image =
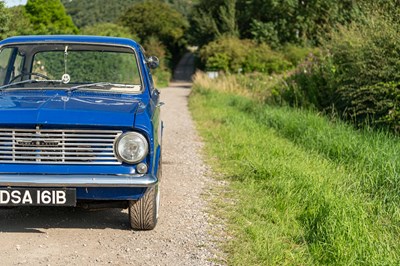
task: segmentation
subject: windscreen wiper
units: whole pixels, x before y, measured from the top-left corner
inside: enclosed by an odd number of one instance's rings
[[[10,87],[23,84],[32,83],[39,83],[56,82],[63,82],[60,80],[45,80],[31,79],[27,79],[29,80],[25,80],[8,84],[1,86],[0,85],[0,90]]]
[[[70,92],[83,88],[100,87],[104,88],[105,87],[112,87],[129,88],[134,88],[135,86],[136,85],[119,84],[107,82],[96,82],[98,83],[81,84],[83,85],[74,86],[68,89],[69,93]]]

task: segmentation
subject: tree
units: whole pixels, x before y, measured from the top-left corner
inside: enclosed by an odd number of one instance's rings
[[[145,41],[151,37],[156,37],[165,45],[169,47],[177,45],[181,41],[188,26],[187,22],[183,15],[164,2],[158,1],[149,1],[146,2],[135,4],[124,13],[120,19],[120,23],[130,29],[132,33],[136,33],[142,41]]]
[[[24,6],[19,5],[21,6],[15,6],[8,9],[8,10],[10,14],[9,25],[9,29],[6,34],[7,37],[21,35],[28,35],[33,34],[35,33],[32,25],[25,11],[25,10]]]
[[[103,23],[107,22],[111,23],[115,23],[118,18],[131,6],[136,3],[141,2],[141,0],[89,0],[61,0],[64,5],[66,9],[68,14],[72,17],[73,21],[77,27],[82,28],[87,26],[91,26],[99,23]]]
[[[277,47],[285,43],[308,43],[317,44],[320,37],[323,37],[339,24],[346,24],[353,20],[357,15],[358,7],[357,1],[353,0],[200,0],[198,4],[194,6],[190,19],[191,23],[190,34],[191,42],[201,46],[222,36],[234,36],[238,35],[243,39],[254,39],[260,42],[264,42],[271,46]],[[371,0],[359,0],[362,1],[373,1]]]
[[[9,13],[8,13],[3,1],[0,1],[0,37],[2,40],[5,36],[8,30]]]
[[[101,23],[90,26],[84,27],[81,32],[82,34],[89,35],[105,36],[122,37],[126,38],[133,39],[138,42],[140,41],[139,37],[136,36],[132,34],[131,33],[129,29],[123,26],[112,23]]]
[[[329,32],[339,24],[346,24],[352,20],[357,6],[355,0],[237,0],[237,18],[241,37],[248,38],[255,38],[264,41],[276,41],[276,37],[280,43],[284,43],[288,42],[295,43],[313,42],[314,44],[318,42],[318,38]]]
[[[236,0],[201,0],[193,9],[190,18],[190,41],[194,44],[202,46],[222,36],[237,37],[239,34],[236,22]]]
[[[180,58],[185,48],[186,43],[184,38],[185,32],[188,27],[188,23],[184,16],[176,10],[170,5],[161,1],[152,0],[141,3],[135,4],[127,10],[119,20],[120,24],[130,29],[132,34],[138,35],[143,44],[148,44],[151,39],[151,43],[157,43],[158,39],[167,49],[166,54],[171,54],[170,68],[172,68]]]
[[[185,16],[187,18],[189,17],[194,4],[198,4],[198,0],[164,0],[164,2],[169,3],[179,12]]]
[[[74,34],[78,33],[78,29],[74,24],[70,16],[66,14],[65,8],[64,7],[60,0],[29,0],[25,6],[25,10],[28,17],[31,23],[36,34]]]

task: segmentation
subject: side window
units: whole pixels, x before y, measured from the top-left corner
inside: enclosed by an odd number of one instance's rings
[[[12,55],[13,49],[14,48],[5,48],[1,50],[0,55],[0,84],[3,85],[7,82],[6,81],[7,72],[9,68],[9,63]]]
[[[155,88],[153,78],[151,72],[152,71],[147,72],[149,73],[149,77],[151,85],[151,90],[154,90]]]
[[[12,78],[18,75],[22,74],[24,62],[25,57],[18,53],[15,58],[13,68]]]
[[[152,93],[155,88],[154,81],[152,75],[151,70],[148,66],[147,62],[147,58],[146,53],[143,47],[140,46],[140,52],[141,52],[143,56],[145,61],[144,64],[146,68],[147,71],[146,72],[148,73],[148,77],[150,82],[150,93]]]
[[[5,85],[15,77],[21,74],[23,70],[24,61],[25,57],[19,53],[17,53],[16,48],[4,48],[0,53],[0,84]]]

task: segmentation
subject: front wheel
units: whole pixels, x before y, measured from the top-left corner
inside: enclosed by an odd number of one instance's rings
[[[134,201],[129,201],[129,217],[131,228],[135,230],[150,230],[154,229],[157,223],[158,218],[159,198],[159,189],[158,185],[155,186],[148,189],[143,197],[138,200]]]

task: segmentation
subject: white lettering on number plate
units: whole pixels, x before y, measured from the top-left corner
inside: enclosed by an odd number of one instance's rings
[[[67,203],[67,195],[66,191],[60,190],[50,190],[40,189],[36,190],[14,189],[16,190],[10,189],[0,189],[0,205],[63,205]]]

